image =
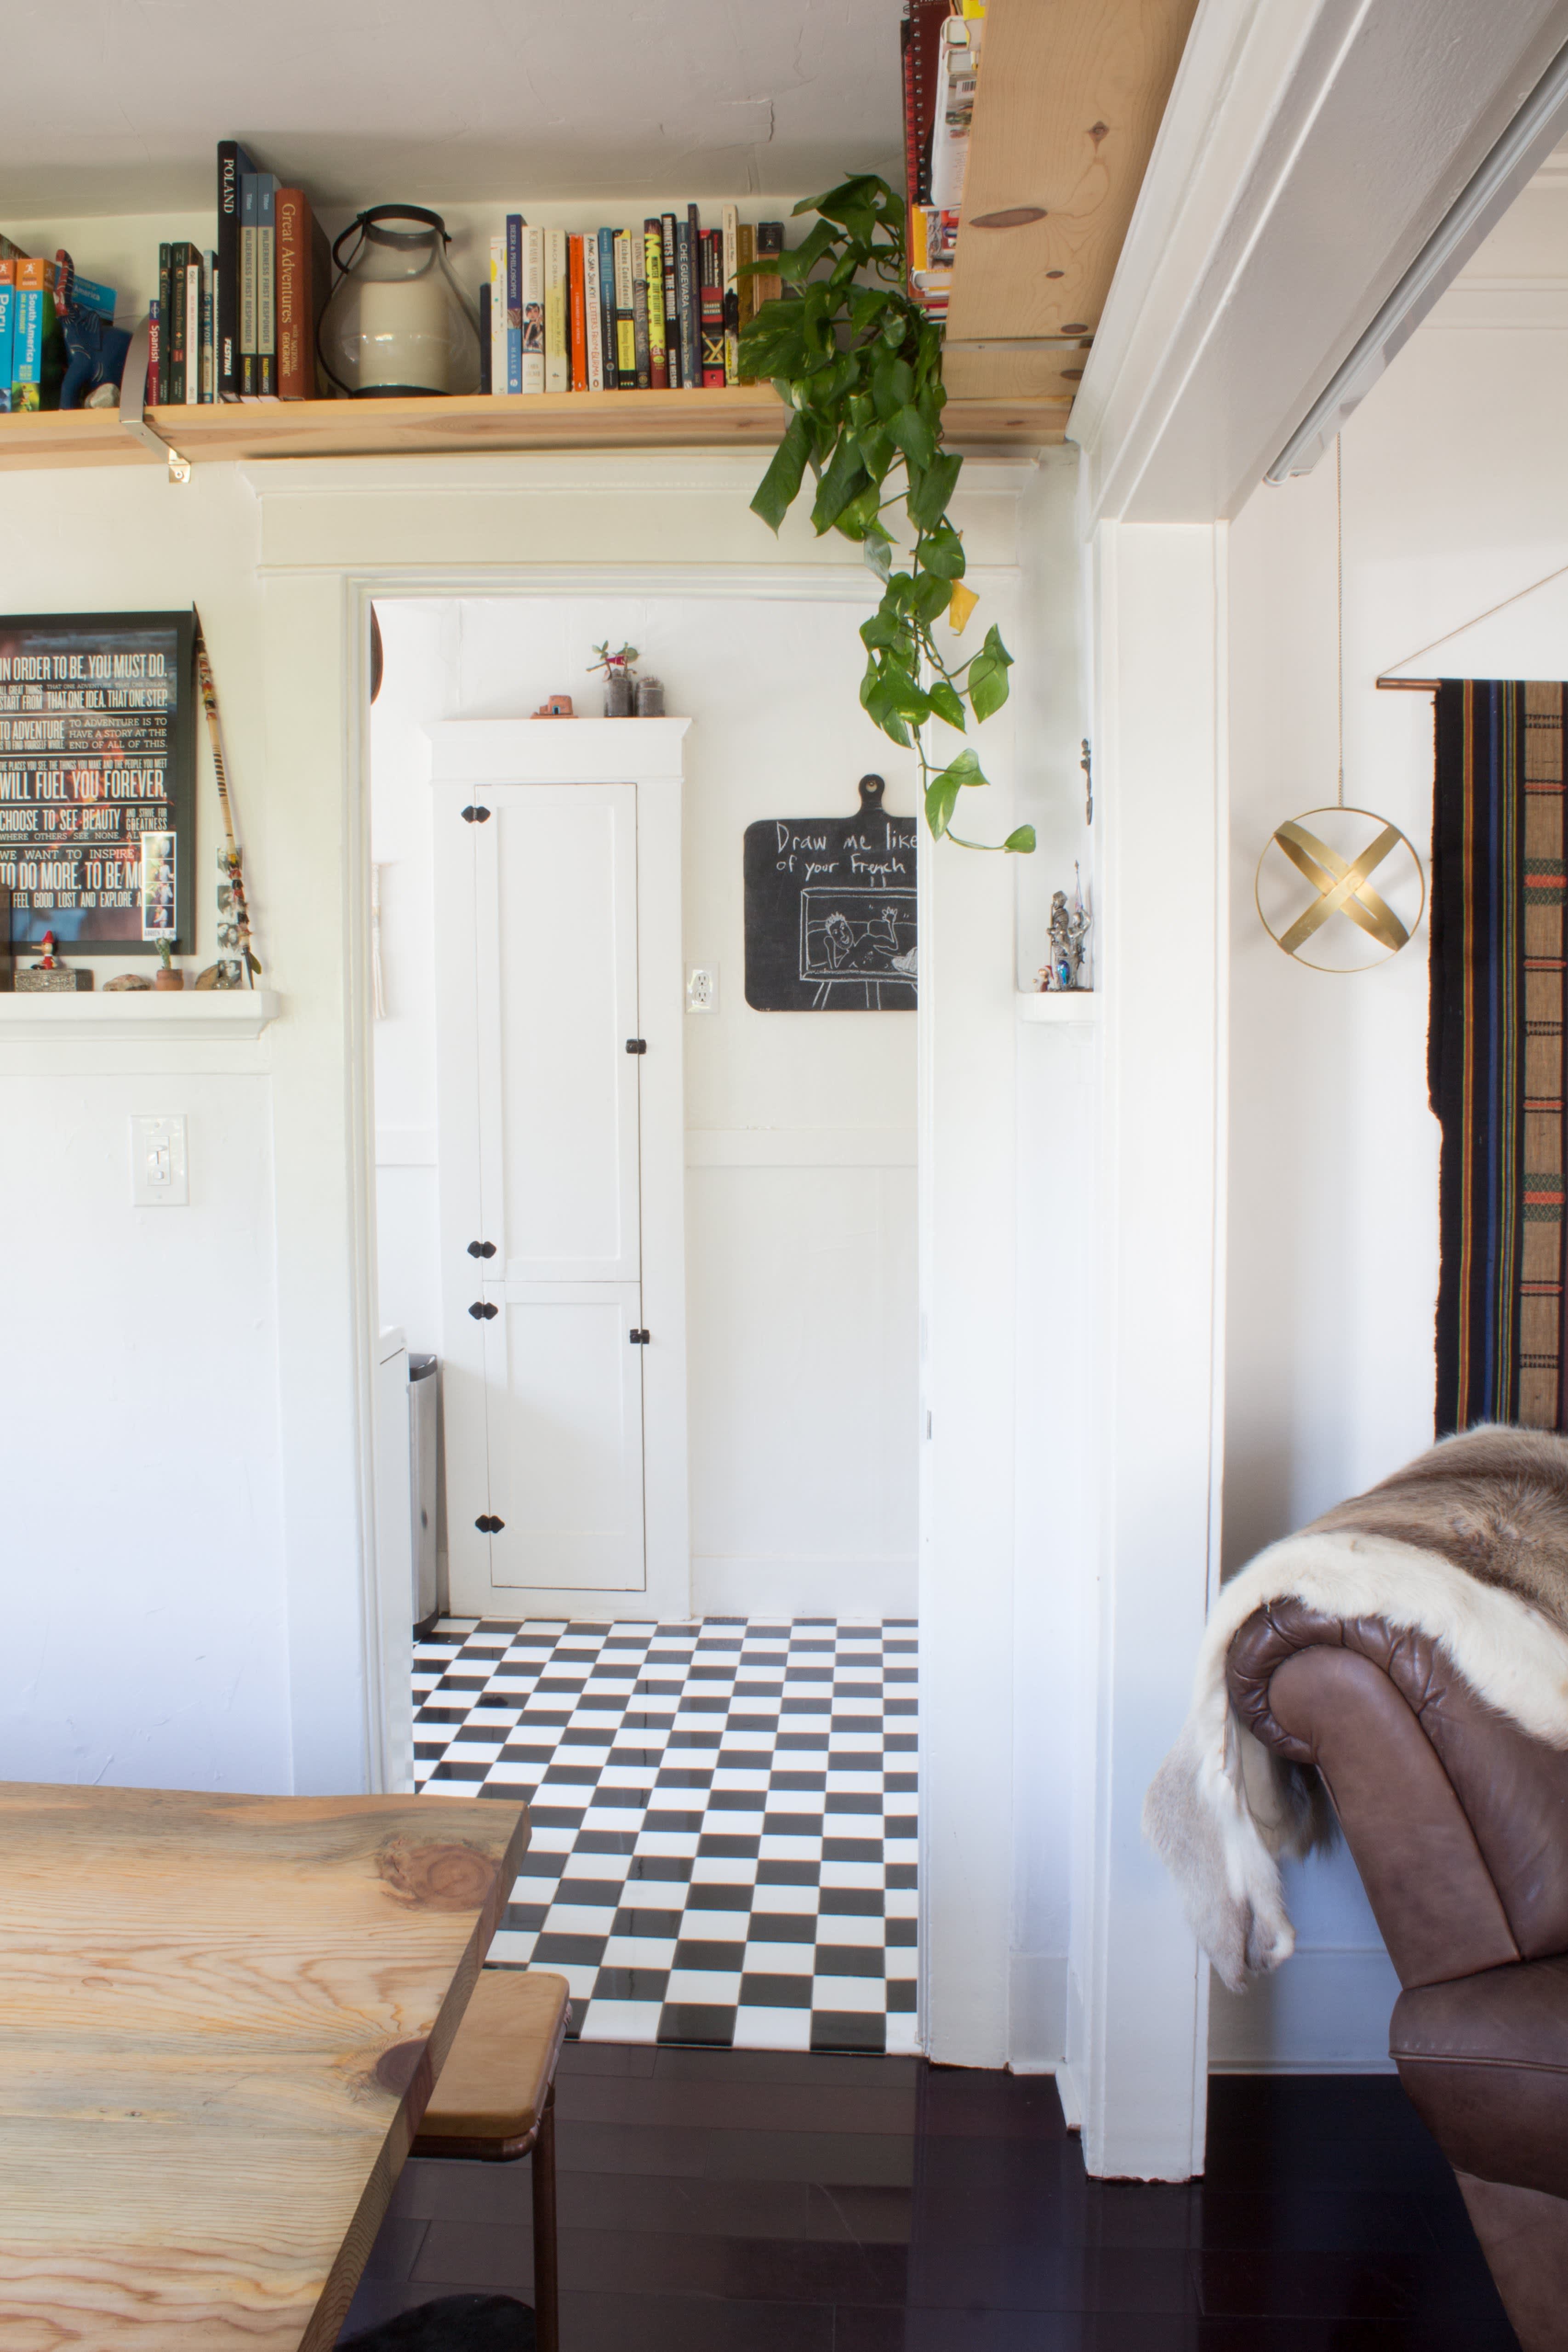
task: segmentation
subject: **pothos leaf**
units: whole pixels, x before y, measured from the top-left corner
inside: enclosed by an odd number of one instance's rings
[[[938,679],[926,689],[933,714],[958,731],[963,732],[966,727],[966,715],[963,702],[955,688],[946,679]]]
[[[751,507],[776,532],[800,489],[810,446],[810,434],[803,417],[793,416],[751,502]]]
[[[1011,854],[1031,854],[1038,846],[1034,825],[1027,824],[1017,828],[1006,838],[1001,845],[1004,852]]]
[[[951,524],[944,520],[937,529],[924,539],[920,550],[920,561],[927,571],[938,577],[951,581],[961,578],[965,569],[965,557],[961,539]]]
[[[936,776],[927,786],[925,796],[925,810],[929,829],[934,838],[940,839],[946,831],[956,806],[960,787],[945,771]]]
[[[969,666],[967,683],[969,699],[977,720],[983,721],[1005,704],[1009,691],[1007,672],[1013,661],[1002,642],[997,628],[993,625]]]

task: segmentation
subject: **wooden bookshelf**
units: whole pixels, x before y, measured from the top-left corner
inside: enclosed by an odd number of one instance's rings
[[[946,439],[959,448],[1032,447],[1061,443],[1195,12],[1197,0],[989,0],[944,358]],[[150,410],[147,420],[161,440],[193,463],[496,450],[697,449],[770,445],[781,434],[784,411],[768,385],[720,390],[231,404]],[[125,428],[113,410],[0,416],[0,469],[159,464],[162,456]]]
[[[146,418],[163,442],[193,463],[500,450],[680,449],[766,446],[779,438],[786,413],[770,386],[759,385],[696,392],[646,392],[219,404],[149,409]],[[122,425],[114,409],[42,413],[0,417],[0,469],[157,464],[160,457]],[[957,447],[1036,446],[1061,441],[1071,398],[1060,394],[1052,399],[996,397],[951,401],[946,415],[947,438]]]
[[[988,0],[947,322],[944,377],[956,408],[974,399],[1071,400],[1101,316],[1196,8],[1196,0]]]

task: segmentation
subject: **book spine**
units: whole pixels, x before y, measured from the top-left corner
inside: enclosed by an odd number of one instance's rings
[[[257,397],[256,281],[257,175],[247,171],[241,175],[240,267],[241,270],[239,351],[240,356],[239,395],[244,401]],[[170,314],[166,305],[162,314],[167,324]]]
[[[7,257],[0,259],[0,415],[10,410],[14,350],[16,298],[14,258]]]
[[[161,399],[161,354],[162,334],[161,305],[156,299],[149,305],[149,357],[143,404],[156,406]]]
[[[521,388],[527,394],[541,394],[545,387],[544,268],[544,231],[525,226],[523,231],[522,287]]]
[[[682,389],[701,388],[701,373],[698,360],[698,292],[694,275],[695,260],[689,221],[676,223],[676,314],[678,319]]]
[[[203,257],[203,282],[201,335],[201,367],[200,397],[204,404],[214,404],[216,398],[216,346],[217,268],[215,250],[209,249]]]
[[[188,404],[198,404],[201,399],[202,336],[201,324],[202,299],[202,262],[199,249],[188,245],[185,278],[186,313],[186,362],[185,396]]]
[[[597,393],[605,389],[601,296],[601,292],[598,236],[589,233],[583,238],[584,319],[588,390]]]
[[[479,394],[488,395],[492,391],[492,344],[490,329],[492,291],[490,283],[486,279],[479,289]]]
[[[643,255],[650,388],[666,389],[669,382],[665,333],[662,226],[656,217],[643,221]]]
[[[264,173],[256,174],[258,192],[256,295],[257,393],[260,399],[277,399],[276,325],[276,203],[277,182],[274,174]]]
[[[636,388],[636,365],[631,241],[626,231],[614,232],[613,255],[615,323],[615,352],[620,389]]]
[[[706,231],[702,235],[701,285],[702,382],[704,388],[722,388],[726,383],[722,236],[719,231]]]
[[[632,303],[635,380],[638,389],[648,390],[652,383],[649,303],[645,236],[637,230],[627,232],[631,268]]]
[[[158,308],[162,329],[157,380],[156,400],[159,404],[165,404],[170,400],[170,355],[172,245],[164,241],[159,247]]]
[[[310,388],[308,361],[304,278],[308,248],[307,207],[302,190],[282,187],[277,196],[277,389],[279,399],[293,400],[309,397]]]
[[[722,211],[722,312],[725,339],[725,382],[729,385],[739,382],[738,342],[740,322],[738,262],[738,214],[735,205],[726,205]]]
[[[489,239],[489,383],[493,394],[504,396],[507,391],[507,240],[504,233]]]
[[[168,323],[167,364],[164,380],[164,398],[170,405],[183,405],[186,396],[186,257],[189,247],[183,241],[173,241],[170,248],[168,306],[163,314]]]
[[[545,292],[544,296],[545,391],[551,393],[566,393],[570,384],[568,339],[566,232],[552,229],[545,233]]]
[[[506,299],[507,361],[504,389],[511,395],[522,393],[522,328],[523,220],[519,215],[507,215],[506,227],[507,264]]]
[[[684,381],[682,364],[676,281],[676,239],[674,216],[672,213],[661,216],[660,237],[663,253],[664,290],[667,378],[670,388],[679,388]]]
[[[756,288],[757,280],[751,268],[756,258],[755,231],[750,224],[737,224],[737,238],[738,314],[737,339],[737,365],[738,362],[738,336],[744,333],[757,310]],[[740,382],[755,381],[741,375]]]
[[[575,392],[588,389],[587,325],[584,240],[580,235],[571,235],[568,242],[568,289],[570,386]]]
[[[42,381],[47,296],[44,263],[26,256],[16,261],[16,305],[12,372],[12,409],[38,410],[43,404]]]
[[[603,373],[603,389],[618,389],[620,382],[617,350],[614,246],[615,231],[601,226],[597,233]]]
[[[240,235],[241,231],[240,181],[242,172],[251,169],[249,159],[236,141],[225,140],[217,145],[217,254],[218,296],[215,315],[217,397],[224,401],[235,401],[240,397]]]
[[[785,231],[783,222],[761,222],[756,227],[756,251],[758,261],[775,258],[783,254]],[[782,278],[774,272],[759,272],[756,279],[756,307],[759,310],[766,302],[781,299]]]

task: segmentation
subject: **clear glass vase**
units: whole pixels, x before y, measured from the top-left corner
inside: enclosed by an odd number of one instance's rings
[[[467,394],[480,389],[479,326],[446,262],[448,237],[441,215],[418,206],[385,205],[363,211],[336,240],[331,253],[340,271],[321,320],[319,349],[324,370],[339,390],[356,397]]]

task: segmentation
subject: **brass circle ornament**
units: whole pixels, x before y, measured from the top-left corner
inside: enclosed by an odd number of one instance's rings
[[[1263,926],[1285,953],[1313,970],[1343,974],[1369,970],[1389,960],[1408,944],[1425,912],[1425,874],[1417,852],[1401,829],[1372,812],[1349,806],[1330,806],[1307,812],[1276,827],[1258,863],[1254,899]]]

